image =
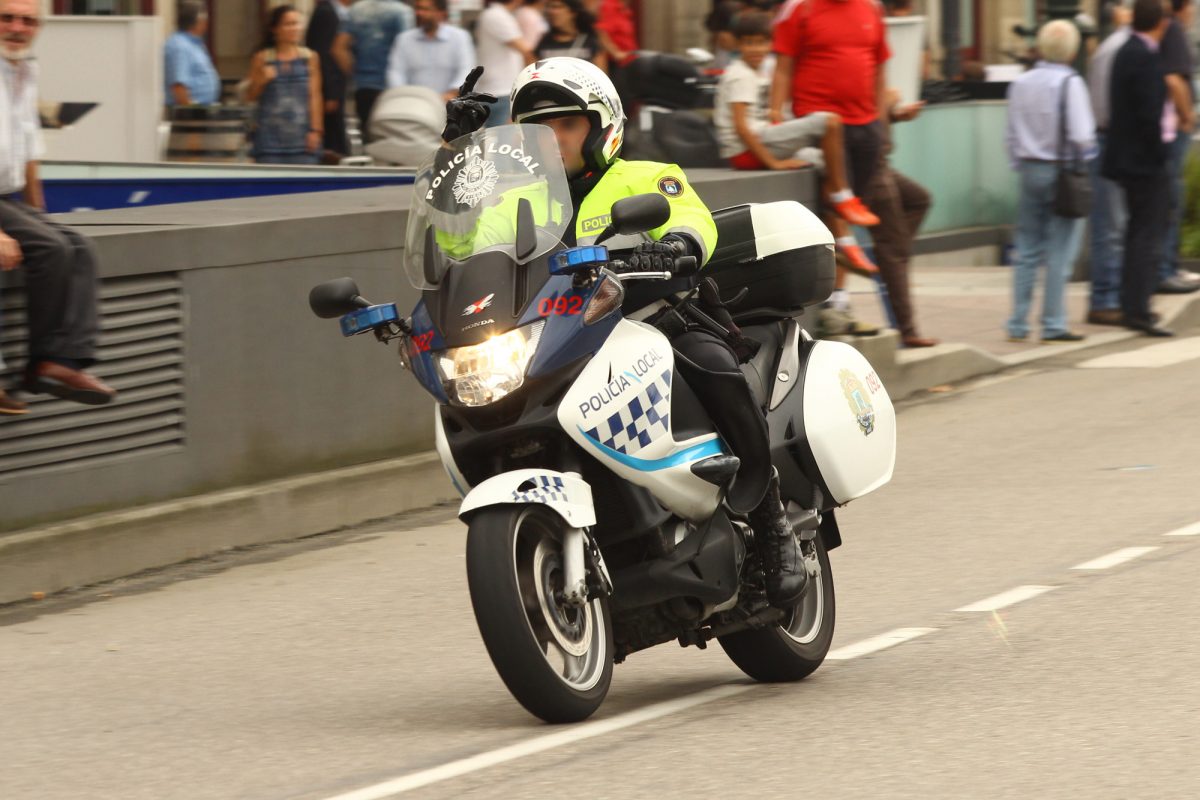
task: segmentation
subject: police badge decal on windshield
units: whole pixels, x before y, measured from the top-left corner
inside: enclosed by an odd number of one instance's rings
[[[497,167],[490,161],[486,161],[477,156],[459,171],[452,188],[456,201],[460,204],[473,208],[492,194],[499,177]]]

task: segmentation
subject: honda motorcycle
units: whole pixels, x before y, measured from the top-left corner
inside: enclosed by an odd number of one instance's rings
[[[890,481],[895,459],[895,414],[889,395],[870,364],[847,344],[812,340],[794,317],[830,294],[835,271],[832,236],[816,216],[794,201],[748,205],[714,212],[720,240],[702,274],[715,278],[734,320],[760,347],[742,368],[769,426],[772,459],[811,580],[794,608],[770,607],[749,523],[725,503],[740,466],[679,370],[669,337],[645,320],[664,308],[698,324],[712,323],[692,302],[694,277],[633,271],[619,256],[670,217],[669,201],[655,193],[617,201],[606,228],[587,246],[571,246],[572,201],[555,136],[547,126],[512,125],[482,130],[442,147],[418,171],[402,261],[423,297],[407,319],[392,304],[370,305],[348,277],[314,287],[309,302],[318,317],[340,317],[343,335],[373,333],[380,341],[400,340],[401,361],[436,402],[435,444],[450,480],[464,497],[458,514],[468,527],[466,561],[470,596],[481,635],[500,677],[523,707],[547,722],[583,721],[599,707],[610,687],[614,665],[637,651],[672,641],[703,648],[714,638],[743,672],[760,681],[796,681],[820,667],[834,631],[835,597],[828,552],[842,543],[834,510]],[[640,309],[630,297],[655,285],[663,289]]]

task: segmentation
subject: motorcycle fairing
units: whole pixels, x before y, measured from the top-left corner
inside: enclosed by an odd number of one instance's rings
[[[590,325],[583,324],[584,312],[601,283],[595,280],[590,287],[575,288],[571,276],[551,276],[528,305],[517,326],[523,326],[544,318],[546,325],[540,338],[541,343],[527,370],[527,377],[534,378],[551,373],[583,357],[595,354],[620,319],[618,314],[612,313]],[[565,313],[554,312],[553,303],[562,297]],[[551,305],[551,313],[544,313],[546,302]]]
[[[445,470],[452,484],[459,495],[465,497],[472,487],[459,468],[446,436],[445,427],[440,410],[436,406],[434,411],[435,425],[435,447]]]
[[[720,500],[720,489],[693,474],[690,468],[697,461],[727,452],[722,442],[712,429],[684,441],[675,441],[671,424],[670,404],[672,383],[677,380],[672,347],[664,335],[651,326],[623,319],[615,325],[611,335],[566,393],[558,408],[558,419],[567,435],[610,470],[626,480],[646,488],[669,509],[688,520],[703,520],[713,513]]]
[[[587,528],[597,524],[591,488],[578,474],[559,472],[547,469],[532,468],[512,471],[487,479],[470,491],[461,504],[458,515],[460,519],[467,520],[470,513],[489,506],[513,504],[542,504],[559,514],[572,528]]]
[[[414,376],[422,386],[441,404],[448,404],[448,398],[442,385],[441,379],[434,360],[436,351],[444,350],[446,343],[432,321],[425,300],[420,300],[414,309],[410,323],[412,334],[405,341],[403,346],[407,346],[410,366]]]

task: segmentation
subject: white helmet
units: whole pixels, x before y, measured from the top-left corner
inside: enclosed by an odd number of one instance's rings
[[[586,113],[590,120],[592,129],[584,145],[583,153],[585,164],[592,169],[606,169],[617,158],[624,140],[623,133],[626,120],[621,101],[611,80],[602,70],[591,62],[569,57],[555,57],[535,62],[525,67],[516,79],[510,99],[512,119],[516,124],[534,123],[541,119],[575,113]]]

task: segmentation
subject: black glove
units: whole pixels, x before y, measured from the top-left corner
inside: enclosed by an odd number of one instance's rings
[[[447,122],[442,134],[442,140],[448,143],[462,136],[473,133],[483,127],[491,112],[491,105],[497,101],[496,95],[474,92],[474,86],[484,71],[483,66],[477,66],[470,72],[459,90],[459,95],[446,103]]]
[[[675,268],[675,260],[686,253],[686,245],[676,239],[665,238],[656,242],[647,242],[637,245],[628,260],[630,271],[655,272],[673,272]]]

